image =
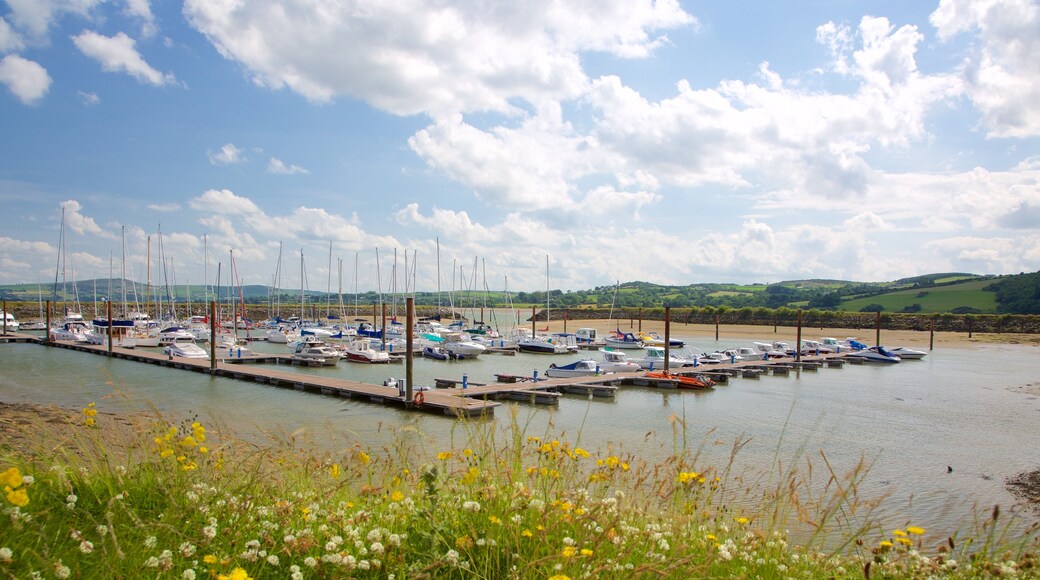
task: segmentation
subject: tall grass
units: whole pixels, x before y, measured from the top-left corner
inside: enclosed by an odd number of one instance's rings
[[[460,421],[447,449],[428,449],[416,433],[405,433],[379,449],[357,444],[337,453],[313,451],[289,438],[270,445],[257,445],[209,431],[196,421],[170,422],[155,413],[129,442],[113,444],[105,420],[88,407],[76,422],[74,438],[43,437],[35,447],[0,449],[0,482],[4,489],[0,539],[0,574],[9,577],[310,578],[314,577],[435,578],[760,577],[764,578],[883,577],[964,577],[1037,574],[1035,534],[1014,536],[997,511],[980,520],[971,534],[942,534],[908,524],[899,530],[883,530],[870,518],[874,502],[858,497],[857,487],[868,467],[865,461],[847,473],[838,473],[823,457],[798,468],[777,461],[767,477],[754,481],[731,470],[744,442],[735,441],[728,465],[701,465],[700,450],[687,448],[683,418],[673,418],[674,454],[653,464],[630,453],[591,449],[545,432],[533,434],[513,408],[511,425]],[[787,530],[793,525],[809,531],[793,541]],[[26,426],[46,433],[46,424]]]

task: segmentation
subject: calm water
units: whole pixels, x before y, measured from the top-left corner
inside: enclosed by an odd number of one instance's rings
[[[729,384],[707,393],[623,387],[615,400],[564,395],[558,408],[518,404],[519,419],[529,434],[555,436],[601,453],[623,451],[650,462],[667,456],[682,444],[701,450],[698,468],[725,467],[735,440],[749,440],[735,460],[735,472],[757,480],[774,465],[812,464],[814,480],[824,481],[822,453],[837,473],[844,474],[863,458],[872,465],[859,491],[866,499],[887,495],[881,511],[896,527],[910,522],[940,533],[951,533],[971,523],[973,505],[986,514],[997,503],[1007,513],[1018,500],[1005,489],[1003,479],[1040,466],[1040,399],[1016,388],[1040,382],[1040,349],[1026,346],[996,345],[938,349],[923,359],[890,366],[860,365],[760,379],[731,379]],[[101,411],[129,411],[152,408],[174,416],[198,415],[202,421],[234,429],[240,436],[254,438],[269,434],[282,440],[288,433],[333,451],[351,446],[357,440],[376,448],[398,437],[408,437],[435,451],[449,448],[460,437],[459,422],[451,418],[397,410],[374,404],[307,393],[35,345],[1,345],[0,350],[0,401],[33,402],[77,408],[95,400]],[[444,362],[415,359],[414,376],[419,385],[440,377],[493,383],[495,373],[541,375],[551,362],[568,363],[578,356],[514,355],[487,354],[478,360]],[[327,374],[378,383],[391,376],[404,377],[404,364],[370,366],[343,362],[333,368],[292,368],[298,372]],[[509,403],[501,406],[492,421],[504,428],[510,423]],[[695,338],[691,343],[708,350],[736,345]],[[257,351],[284,352],[284,346],[258,343]],[[674,418],[681,419],[687,427],[673,437]]]

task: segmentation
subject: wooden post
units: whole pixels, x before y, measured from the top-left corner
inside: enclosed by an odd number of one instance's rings
[[[3,327],[2,334],[5,335],[7,334],[7,326],[6,322],[7,308],[7,304],[6,300],[3,300]]]
[[[668,373],[669,369],[670,349],[670,307],[665,305],[665,315],[664,338],[665,342],[664,349],[664,372]]]
[[[411,406],[413,399],[413,347],[414,333],[412,332],[414,315],[414,298],[406,297],[406,332],[405,375],[405,396],[406,406]]]
[[[210,373],[214,374],[216,370],[216,325],[217,321],[216,308],[216,301],[211,299],[210,310]]]
[[[113,327],[112,308],[112,304],[110,300],[106,302],[107,307],[108,329],[108,356],[112,356],[113,352]]]
[[[537,335],[536,322],[536,310],[534,306],[532,306],[532,313],[531,317],[532,329],[532,339]]]
[[[972,338],[973,322],[972,318],[968,317],[967,321],[968,325],[968,338]]]
[[[933,317],[930,324],[930,344],[929,349],[930,351],[934,349],[934,336],[935,318]]]
[[[796,353],[795,357],[796,361],[801,362],[801,348],[802,326],[802,310],[800,307],[798,311],[797,322],[796,344],[795,347]]]
[[[639,307],[638,312],[638,318],[639,322],[638,331],[642,332],[642,318],[643,320],[642,313],[642,307]]]
[[[386,304],[382,304],[381,323],[380,340],[381,338],[381,350],[386,351]]]
[[[47,301],[46,320],[46,326],[44,342],[49,343],[51,339],[51,301],[49,300]]]
[[[876,336],[875,345],[880,345],[881,318],[881,313],[879,310],[876,315]]]
[[[715,316],[715,341],[717,342],[719,339],[719,335],[720,317],[717,313]]]
[[[568,318],[568,311],[565,310],[563,314],[563,332],[565,333],[567,332]]]

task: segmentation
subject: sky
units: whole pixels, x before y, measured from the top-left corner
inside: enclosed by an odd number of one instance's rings
[[[1024,0],[723,1],[573,0],[564,1],[388,0],[6,0],[0,7],[0,284],[119,277],[183,284],[227,283],[233,257],[238,282],[323,291],[577,290],[636,280],[662,284],[761,283],[816,278],[879,282],[935,272],[1008,274],[1040,270],[1040,2]]]

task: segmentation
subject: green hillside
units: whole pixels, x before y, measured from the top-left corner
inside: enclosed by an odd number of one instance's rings
[[[846,311],[859,311],[871,305],[881,305],[884,312],[918,312],[927,313],[966,312],[968,308],[981,313],[995,313],[999,310],[995,292],[984,289],[992,284],[992,279],[974,279],[969,281],[925,288],[904,289],[877,295],[857,298],[843,302],[838,309]]]

